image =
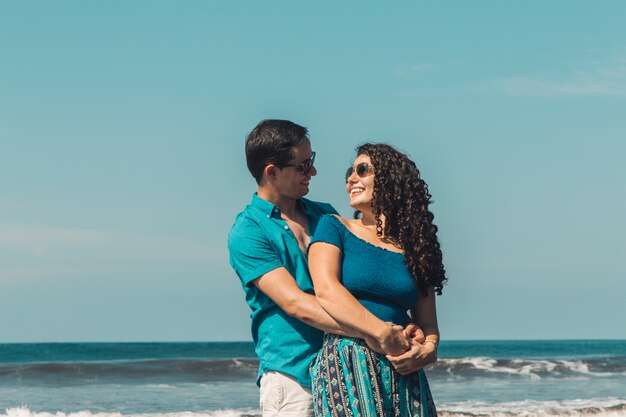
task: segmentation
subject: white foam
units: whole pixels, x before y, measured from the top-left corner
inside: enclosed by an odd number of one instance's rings
[[[476,417],[480,416],[493,417],[626,417],[626,399],[614,398],[605,398],[583,399],[556,401],[541,401],[529,400],[509,402],[494,402],[470,401],[443,403],[438,403],[437,408],[439,417]],[[260,415],[260,411],[255,409],[226,409],[202,412],[194,412],[186,411],[182,412],[162,413],[127,414],[104,412],[93,413],[87,410],[69,413],[61,412],[35,412],[25,407],[9,408],[0,417],[229,417],[256,416]]]
[[[595,398],[593,399],[584,399],[553,401],[540,401],[530,400],[494,403],[478,401],[469,401],[438,404],[438,413],[440,417],[484,416],[495,417],[509,417],[513,416],[526,417],[545,417],[564,416],[579,417],[586,416],[609,417],[626,417],[626,399],[612,398]]]
[[[469,357],[467,358],[447,358],[442,361],[446,364],[454,365],[471,365],[476,369],[488,372],[524,375],[528,376],[532,379],[540,379],[540,376],[531,371],[537,368],[533,366],[523,366],[516,368],[504,366],[498,366],[496,359],[485,357]],[[453,372],[450,368],[448,372]],[[515,364],[515,361],[511,362]]]
[[[102,412],[93,413],[87,410],[69,413],[61,412],[56,412],[52,413],[46,412],[36,412],[32,411],[26,407],[19,407],[6,409],[4,414],[0,414],[0,417],[235,417],[260,415],[260,411],[253,409],[226,409],[203,412],[194,412],[186,411],[182,412],[164,413],[127,414]]]
[[[576,374],[590,376],[611,376],[616,374],[608,372],[591,372],[587,364],[579,360],[550,360],[528,359],[513,359],[507,362],[509,365],[498,364],[498,360],[488,357],[466,357],[462,358],[443,358],[439,359],[439,363],[448,368],[448,373],[455,373],[454,368],[458,366],[469,365],[475,369],[493,373],[500,373],[526,376],[534,380],[539,380],[542,373],[569,372]]]

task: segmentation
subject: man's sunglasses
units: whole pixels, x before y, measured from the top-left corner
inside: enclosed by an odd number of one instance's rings
[[[350,176],[355,172],[359,178],[363,178],[373,173],[373,167],[365,162],[363,162],[356,165],[356,167],[349,167],[346,172],[345,177],[346,184]]]
[[[310,172],[314,165],[316,153],[312,151],[312,156],[308,159],[300,163],[296,164],[289,164],[281,165],[280,168],[289,167],[294,167],[296,170],[304,175],[306,175]]]

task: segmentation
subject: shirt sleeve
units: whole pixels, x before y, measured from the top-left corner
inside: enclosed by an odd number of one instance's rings
[[[343,229],[344,227],[336,217],[332,215],[324,215],[319,221],[316,229],[309,245],[309,249],[315,242],[322,242],[331,244],[343,251]]]
[[[284,265],[278,254],[261,228],[253,222],[248,220],[244,220],[235,224],[231,230],[228,239],[229,259],[231,265],[241,280],[244,285],[249,286],[252,281],[271,271]]]

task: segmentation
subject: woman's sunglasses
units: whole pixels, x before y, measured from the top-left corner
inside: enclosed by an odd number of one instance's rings
[[[350,176],[355,172],[359,178],[363,178],[373,173],[373,167],[365,162],[363,162],[356,165],[356,167],[349,167],[346,172],[345,177],[346,184]]]

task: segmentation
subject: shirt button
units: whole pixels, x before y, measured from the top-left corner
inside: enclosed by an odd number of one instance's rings
[[[286,224],[284,227],[285,230],[288,230],[289,228],[288,224],[287,226]]]

